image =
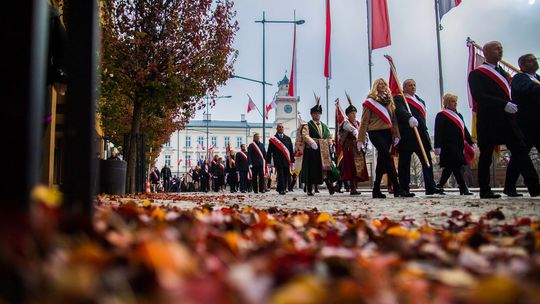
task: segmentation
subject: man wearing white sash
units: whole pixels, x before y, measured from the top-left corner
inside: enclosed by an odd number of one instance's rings
[[[412,79],[408,79],[403,82],[403,90],[406,100],[406,102],[400,94],[394,96],[394,100],[396,107],[396,116],[398,123],[401,139],[398,146],[399,157],[398,166],[398,171],[400,186],[405,191],[409,193],[411,156],[414,152],[421,162],[426,195],[439,194],[444,194],[443,189],[436,187],[433,174],[433,169],[430,151],[432,150],[430,138],[426,122],[426,108],[425,103],[416,93],[416,82]],[[417,127],[423,146],[426,152],[429,164],[425,163],[419,144],[414,131],[414,127]],[[409,104],[410,112],[407,109],[405,102]]]
[[[475,146],[469,132],[464,123],[463,118],[457,111],[457,96],[452,94],[446,94],[443,98],[443,103],[444,109],[437,114],[435,121],[435,136],[434,147],[435,154],[440,156],[439,165],[443,169],[439,183],[441,187],[445,185],[451,174],[453,174],[458,184],[461,195],[472,195],[473,193],[469,191],[463,176],[463,169],[467,162],[464,154],[465,144]]]
[[[259,141],[260,137],[259,133],[255,133],[253,137],[253,142],[249,145],[248,150],[248,154],[249,166],[252,171],[252,180],[253,192],[256,193],[260,192],[263,193],[265,192],[264,181],[264,177],[268,175],[266,164],[266,151],[264,145]]]
[[[514,75],[511,84],[511,88],[512,100],[516,103],[519,108],[517,115],[517,122],[524,135],[527,154],[529,153],[533,146],[540,152],[540,119],[538,115],[540,114],[540,75],[536,74],[539,68],[538,60],[534,54],[527,54],[520,57],[518,61],[521,72]],[[520,173],[513,156],[508,165],[505,182],[504,193],[509,196],[523,196],[517,193],[516,188],[516,184]]]
[[[269,164],[273,159],[274,168],[276,169],[277,177],[277,185],[276,189],[280,195],[284,195],[287,191],[290,180],[290,173],[294,159],[293,148],[291,138],[284,134],[284,124],[278,123],[276,128],[277,132],[275,136],[269,139],[268,151],[266,156],[266,160]]]
[[[500,42],[493,41],[484,45],[483,50],[486,62],[470,73],[468,79],[471,94],[477,104],[477,134],[480,153],[478,168],[478,178],[481,198],[500,198],[499,194],[492,192],[490,185],[490,169],[494,147],[503,144],[509,149],[516,164],[523,177],[531,196],[540,196],[540,186],[538,182],[538,176],[528,155],[522,132],[516,122],[515,115],[518,111],[518,107],[511,99],[509,80],[509,75],[499,66],[499,62],[502,58],[503,48]]]

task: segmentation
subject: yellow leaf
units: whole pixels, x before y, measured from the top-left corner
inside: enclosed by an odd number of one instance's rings
[[[287,304],[300,303],[311,304],[328,303],[328,295],[324,284],[318,279],[314,277],[307,277],[296,278],[286,285],[278,289],[272,297],[270,303],[277,304]]]
[[[43,185],[37,185],[33,190],[31,196],[33,200],[41,202],[50,208],[54,208],[59,207],[62,201],[62,193],[55,189],[47,187]]]
[[[162,220],[164,219],[165,215],[165,211],[158,207],[157,207],[152,211],[151,216],[151,217],[161,221]]]
[[[149,207],[151,204],[152,203],[148,200],[144,200],[142,203],[142,206],[145,207]]]
[[[325,212],[321,212],[323,213],[320,213],[317,219],[317,223],[330,222],[335,222],[334,218]]]
[[[224,234],[224,238],[227,243],[232,251],[237,254],[239,246],[238,245],[240,238],[239,234],[235,232],[229,231]]]
[[[416,239],[420,237],[421,235],[417,230],[413,230],[409,231],[401,227],[397,226],[394,226],[389,228],[386,232],[386,234],[391,235],[408,238],[409,239]]]

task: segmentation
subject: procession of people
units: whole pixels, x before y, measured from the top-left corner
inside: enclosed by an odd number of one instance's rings
[[[268,140],[268,146],[261,142],[259,133],[254,133],[252,143],[240,145],[240,151],[236,152],[228,146],[225,157],[214,155],[211,161],[204,160],[182,178],[172,177],[167,165],[159,172],[156,167],[149,175],[154,190],[162,178],[165,188],[180,191],[224,191],[227,186],[231,193],[264,193],[270,190],[273,181],[277,192],[282,195],[295,190],[297,181],[309,197],[319,192],[319,186],[324,184],[330,195],[341,191],[343,184],[351,195],[360,195],[358,184],[369,180],[365,158],[369,142],[377,156],[371,192],[372,198],[387,198],[380,188],[385,174],[387,187],[394,197],[412,197],[416,195],[411,190],[411,157],[415,153],[421,165],[425,195],[445,195],[444,188],[452,174],[457,183],[460,195],[473,195],[464,179],[465,172],[478,154],[479,197],[495,199],[501,196],[491,190],[489,172],[495,147],[504,143],[511,154],[506,175],[503,193],[511,197],[522,196],[516,189],[517,180],[521,174],[530,196],[540,196],[540,188],[538,175],[529,156],[532,147],[540,148],[540,120],[536,118],[540,111],[540,77],[536,73],[539,67],[536,56],[532,53],[521,56],[518,63],[521,71],[512,77],[499,66],[503,51],[501,43],[493,40],[482,47],[486,61],[471,72],[468,79],[471,94],[476,103],[477,125],[477,144],[473,140],[461,113],[457,111],[458,97],[450,93],[443,96],[442,108],[435,116],[434,142],[431,141],[427,124],[429,114],[424,100],[417,93],[417,85],[415,79],[407,79],[400,85],[397,95],[384,78],[376,79],[362,104],[360,113],[347,94],[348,106],[343,113],[344,119],[337,127],[335,138],[327,125],[320,120],[323,112],[319,97],[315,95],[315,104],[310,110],[311,119],[297,128],[294,146],[282,123],[276,124],[276,133]],[[436,183],[434,174],[434,163],[440,167],[441,173]],[[432,151],[438,161],[433,163]]]

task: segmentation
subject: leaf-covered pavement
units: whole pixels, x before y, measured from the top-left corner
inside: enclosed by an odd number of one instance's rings
[[[183,195],[143,195],[128,197],[99,196],[95,206],[94,226],[96,235],[73,239],[51,231],[48,236],[48,254],[36,259],[31,267],[39,287],[32,290],[33,298],[42,303],[59,303],[69,299],[103,303],[540,303],[540,222],[535,216],[520,216],[499,205],[510,201],[493,203],[490,210],[481,214],[469,211],[490,207],[463,206],[428,216],[411,217],[405,206],[404,211],[392,210],[390,216],[375,216],[360,209],[355,211],[315,209],[299,196]],[[393,200],[399,209],[403,203],[416,209],[416,216],[430,211],[429,203],[439,200],[443,206],[449,198],[417,198],[408,200]],[[43,204],[41,211],[43,217],[55,217],[54,206]],[[390,203],[362,198],[367,204]],[[254,207],[264,204],[258,201],[274,202],[274,206]],[[537,209],[537,201],[523,200],[525,207],[530,202]],[[471,199],[470,204],[489,204],[483,201]],[[331,200],[322,195],[311,202]],[[275,205],[275,197],[285,203]],[[345,205],[350,197],[342,197]]]

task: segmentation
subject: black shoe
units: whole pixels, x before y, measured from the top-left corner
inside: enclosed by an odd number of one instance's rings
[[[319,193],[319,190],[315,190],[314,192],[317,193]]]
[[[352,191],[351,190],[350,195],[361,195],[361,192],[357,191]]]
[[[426,189],[425,194],[428,195],[432,195],[436,194],[445,195],[444,190],[445,189],[437,188],[434,188],[430,189]]]
[[[307,192],[307,195],[310,196],[314,196],[314,193],[312,192]]]
[[[379,191],[381,190],[373,190],[372,193],[372,198],[386,198],[386,194],[385,196],[382,192]]]
[[[511,197],[521,197],[524,195],[516,192],[518,191],[514,190],[505,190],[507,189],[503,190],[503,192],[506,196]]]
[[[284,191],[280,191],[279,193],[280,195],[284,195],[287,193]]]
[[[481,192],[480,193],[480,198],[487,199],[497,199],[501,197],[501,195],[495,193],[490,190],[487,191]]]
[[[287,190],[290,192],[294,192],[292,188]]]
[[[528,190],[531,197],[535,197],[540,196],[540,185],[538,184],[536,184],[532,186],[528,186]]]
[[[334,191],[337,193],[342,193],[344,192],[340,189]]]
[[[397,191],[394,191],[393,195],[395,196],[393,197],[413,197],[416,195],[413,193],[408,192],[401,190]]]
[[[468,189],[463,191],[460,190],[460,195],[474,195],[474,193],[469,191]]]

